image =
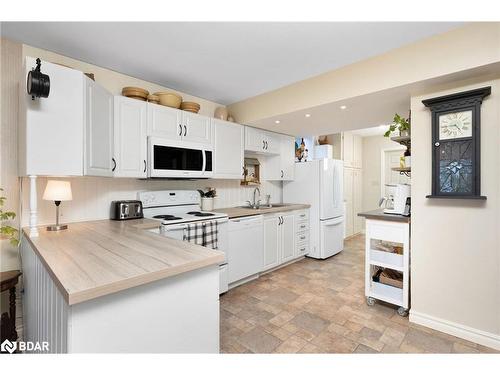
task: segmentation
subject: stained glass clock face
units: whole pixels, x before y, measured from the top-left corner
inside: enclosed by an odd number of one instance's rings
[[[439,147],[439,192],[449,194],[471,194],[473,190],[473,169],[472,146],[472,139],[442,143]]]
[[[439,116],[439,139],[441,140],[470,137],[472,136],[472,109],[467,111],[463,111],[444,114]]]

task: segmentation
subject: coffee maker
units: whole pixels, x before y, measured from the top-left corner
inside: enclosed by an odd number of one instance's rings
[[[409,216],[409,206],[411,194],[411,188],[409,184],[392,184],[390,185],[386,185],[388,193],[388,196],[381,198],[379,205],[384,208],[384,213],[388,214],[392,214]]]

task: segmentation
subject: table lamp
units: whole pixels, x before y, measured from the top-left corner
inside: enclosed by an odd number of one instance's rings
[[[59,225],[59,208],[61,201],[67,201],[72,200],[72,196],[71,185],[69,181],[65,181],[49,180],[44,191],[43,200],[51,200],[55,202],[56,208],[56,224],[48,226],[47,229],[49,231],[58,231],[67,229],[69,227],[66,225]]]

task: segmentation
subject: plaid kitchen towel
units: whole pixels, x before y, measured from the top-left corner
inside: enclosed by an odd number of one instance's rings
[[[183,240],[188,242],[207,247],[214,249],[218,249],[218,225],[216,221],[208,221],[210,222],[198,223],[187,223],[184,229]]]
[[[216,221],[208,221],[210,222],[206,222],[203,224],[204,228],[203,234],[204,232],[203,246],[208,247],[214,249],[218,249],[218,225]]]
[[[203,246],[204,233],[204,229],[201,223],[190,223],[185,225],[183,236],[183,240],[192,243]]]

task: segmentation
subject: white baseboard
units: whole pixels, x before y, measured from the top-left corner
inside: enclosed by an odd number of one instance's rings
[[[442,319],[427,315],[427,314],[416,312],[414,310],[410,310],[410,314],[409,318],[410,322],[418,324],[467,340],[498,350],[500,350],[500,335],[480,330]]]

